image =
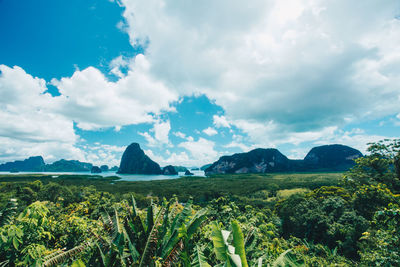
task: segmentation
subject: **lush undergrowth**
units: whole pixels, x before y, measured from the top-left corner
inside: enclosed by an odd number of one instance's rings
[[[32,175],[0,176],[0,266],[217,266],[400,266],[400,168],[399,141],[378,143],[370,146],[371,155],[357,160],[356,166],[347,173],[303,173],[232,175],[220,175],[206,178],[196,177],[144,182],[131,182],[119,181],[114,177]]]

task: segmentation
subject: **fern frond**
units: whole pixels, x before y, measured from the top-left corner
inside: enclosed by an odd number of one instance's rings
[[[11,224],[12,222],[14,217],[15,217],[18,206],[18,204],[17,199],[11,198],[8,202],[4,209],[0,211],[0,227],[5,225],[7,224]]]
[[[206,259],[203,253],[197,244],[196,246],[195,255],[194,253],[192,264],[191,262],[192,267],[211,267],[206,261]]]
[[[87,241],[80,245],[69,250],[56,255],[46,260],[43,264],[44,267],[53,266],[61,264],[79,254],[85,250],[92,245],[92,242],[91,241]]]
[[[51,258],[55,257],[55,256],[60,254],[64,252],[65,252],[65,248],[61,249],[59,249],[50,254],[45,257],[44,256],[44,261],[46,261]]]

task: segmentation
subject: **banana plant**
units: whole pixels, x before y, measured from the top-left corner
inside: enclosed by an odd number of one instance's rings
[[[146,220],[142,219],[140,212],[137,208],[134,198],[132,198],[132,204],[126,206],[128,213],[123,219],[115,209],[112,217],[106,212],[102,213],[103,224],[109,236],[103,237],[95,236],[92,242],[97,249],[97,251],[89,262],[95,263],[105,266],[171,266],[180,263],[184,266],[191,266],[190,256],[195,247],[192,241],[194,235],[207,219],[206,215],[207,210],[203,209],[195,213],[192,206],[192,200],[187,201],[181,212],[176,212],[178,204],[176,198],[169,201],[164,200],[161,206],[158,207],[152,203],[147,209]],[[61,263],[53,257],[47,260],[55,265]],[[67,250],[63,255],[69,255]],[[61,258],[56,255],[57,259]]]
[[[230,267],[249,267],[246,257],[244,237],[239,225],[238,221],[232,219],[231,224],[232,231],[222,230],[219,224],[215,221],[211,223],[212,231],[211,238],[213,242],[214,251],[218,260],[223,261],[217,266]],[[263,257],[257,258],[255,266],[260,267],[264,266],[273,267],[284,267],[288,266],[293,267],[304,266],[292,260],[289,254],[292,251],[289,249],[284,252],[275,260],[270,264],[263,265]],[[200,254],[193,266],[210,266]]]
[[[217,222],[212,222],[211,226],[212,228],[212,239],[215,253],[218,260],[223,261],[223,266],[232,267],[230,266],[244,267],[248,267],[244,245],[244,237],[239,225],[239,224],[236,220],[232,220],[231,225],[233,231],[222,230]],[[232,232],[232,244],[230,244],[228,240],[231,234]]]

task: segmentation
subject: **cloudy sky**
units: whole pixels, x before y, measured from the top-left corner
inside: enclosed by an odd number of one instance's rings
[[[48,0],[28,1],[0,0],[0,163],[41,154],[48,163],[63,158],[117,166],[124,148],[132,142],[138,142],[152,158],[162,165],[170,164],[196,166],[212,162],[222,155],[245,151],[258,147],[275,147],[291,158],[302,158],[312,146],[335,143],[347,144],[365,152],[366,142],[400,136],[400,0],[256,0],[248,1],[224,0],[145,0],[76,0],[60,1]]]

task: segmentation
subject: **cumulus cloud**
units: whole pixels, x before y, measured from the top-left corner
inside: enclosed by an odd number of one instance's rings
[[[46,82],[42,79],[29,75],[21,68],[16,66],[11,68],[4,65],[0,65],[0,161],[23,159],[30,156],[39,155],[44,156],[46,160],[54,160],[61,157],[68,158],[84,159],[83,151],[74,146],[80,137],[75,134],[72,121],[59,114],[53,112],[54,108],[59,102],[46,92],[47,91]]]
[[[215,161],[217,158],[219,154],[215,149],[215,142],[200,137],[196,142],[192,139],[181,143],[177,146],[183,148],[189,152],[194,161],[200,163],[200,164],[204,164]]]
[[[171,129],[170,122],[169,120],[165,121],[156,121],[153,127],[150,131],[153,135],[152,135],[148,132],[139,132],[139,134],[143,136],[146,140],[149,146],[153,147],[158,146],[165,145],[172,146],[172,145],[169,139],[169,133]]]
[[[223,127],[230,128],[230,124],[226,118],[227,117],[223,116],[214,115],[213,118],[213,124],[218,128]]]
[[[174,165],[189,166],[187,167],[204,165],[217,160],[220,155],[215,149],[215,143],[209,140],[203,138],[199,138],[196,142],[193,137],[189,136],[186,141],[179,144],[178,147],[182,148],[187,151],[175,152],[169,153],[167,157],[164,157],[160,155],[155,153],[151,150],[144,150],[149,157],[157,162],[162,166],[170,165],[170,164]]]
[[[74,121],[80,129],[91,130],[114,126],[115,131],[119,131],[123,125],[135,124],[145,122],[153,122],[152,137],[148,132],[144,134],[150,144],[170,144],[168,137],[171,128],[169,121],[162,122],[153,118],[159,113],[173,110],[169,105],[176,95],[160,83],[153,81],[146,75],[140,74],[147,64],[142,57],[136,57],[132,63],[136,70],[130,70],[116,82],[109,81],[98,69],[91,67],[81,71],[77,70],[71,77],[58,80],[53,79],[51,83],[59,89],[61,96],[53,97],[47,92],[46,81],[28,74],[21,68],[16,66],[12,68],[0,64],[0,152],[2,156],[0,161],[25,158],[34,155],[43,155],[46,160],[53,161],[62,158],[104,163],[109,162],[113,164],[117,163],[116,156],[107,149],[96,151],[90,148],[79,149],[80,138],[74,131]],[[116,67],[127,66],[119,59],[112,63]]]
[[[183,133],[179,131],[175,132],[173,134],[178,137],[184,139],[186,138],[186,135]]]
[[[161,1],[151,0],[144,2],[120,0],[126,8],[124,14],[127,23],[126,28],[132,43],[148,45],[145,57],[151,66],[147,72],[182,94],[197,92],[205,93],[223,107],[229,120],[252,120],[258,123],[271,124],[284,128],[291,132],[317,132],[329,127],[340,126],[359,119],[399,113],[400,86],[398,74],[400,67],[400,49],[398,45],[400,36],[400,20],[394,18],[399,8],[398,1],[385,1],[370,0],[361,2],[351,1],[311,1],[299,0],[277,1],[252,1],[251,5],[243,6],[242,1],[199,1],[188,4],[184,1]]]
[[[170,153],[167,158],[165,158],[160,155],[156,154],[151,150],[144,150],[146,154],[147,155],[153,160],[154,160],[162,166],[170,165],[189,166],[194,166],[199,163],[198,162],[198,161],[190,157],[189,156],[186,152],[178,152]]]
[[[211,127],[207,127],[209,128],[204,129],[202,132],[209,136],[212,136],[218,134],[218,132],[216,131],[217,130]]]
[[[126,75],[123,73],[123,69],[125,69],[129,67],[131,59],[124,57],[122,55],[120,56],[115,58],[110,62],[109,66],[111,70],[109,72],[120,78],[124,77]]]
[[[85,153],[85,160],[94,164],[98,166],[104,165],[108,165],[109,167],[118,166],[119,166],[120,160],[123,152],[125,151],[126,147],[112,145],[96,143],[94,146],[87,147]]]
[[[81,71],[77,70],[71,77],[62,78],[59,80],[53,79],[52,84],[58,88],[61,94],[60,99],[60,103],[56,111],[77,122],[78,127],[85,130],[95,130],[99,128],[153,122],[154,116],[163,112],[172,110],[170,103],[177,99],[176,93],[169,89],[162,83],[152,78],[148,73],[150,64],[143,55],[137,55],[132,63],[128,72],[115,82],[110,81],[96,68],[90,67]],[[115,63],[115,65],[121,65],[121,63]]]

